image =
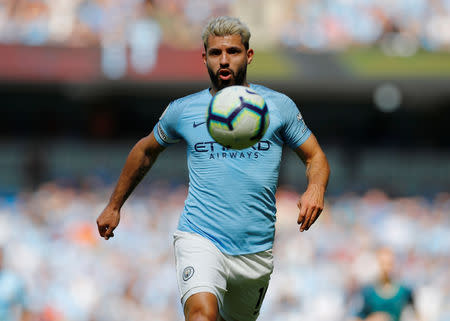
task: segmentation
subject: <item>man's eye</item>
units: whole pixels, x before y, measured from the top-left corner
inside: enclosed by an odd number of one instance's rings
[[[210,55],[215,56],[220,55],[220,51],[210,51]]]

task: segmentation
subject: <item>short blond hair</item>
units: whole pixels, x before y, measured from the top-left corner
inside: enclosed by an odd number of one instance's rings
[[[249,47],[249,42],[251,34],[249,28],[237,18],[233,17],[225,16],[220,16],[211,19],[205,27],[202,33],[202,39],[206,50],[208,43],[208,39],[210,35],[215,36],[219,36],[240,35],[242,43],[248,51]]]

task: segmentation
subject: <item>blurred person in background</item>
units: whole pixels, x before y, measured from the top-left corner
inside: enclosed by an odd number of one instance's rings
[[[0,246],[0,320],[5,321],[30,321],[31,315],[26,306],[25,282],[13,271],[8,270],[4,265],[4,255],[5,257],[4,249]]]
[[[414,297],[412,289],[396,281],[394,277],[395,259],[393,251],[389,248],[380,248],[376,254],[379,271],[379,276],[378,280],[375,284],[371,284],[362,288],[359,294],[362,300],[362,304],[353,321],[400,321],[402,313],[409,304],[414,308],[416,319],[417,321],[421,320],[414,306]]]
[[[183,139],[187,143],[190,183],[187,200],[174,237],[177,277],[186,320],[228,320],[256,320],[273,270],[272,250],[275,225],[275,194],[283,144],[289,145],[305,163],[308,186],[298,202],[299,213],[297,221],[302,232],[308,230],[320,215],[324,205],[324,195],[330,171],[327,159],[315,137],[307,127],[295,103],[287,96],[262,86],[248,83],[246,78],[247,66],[252,61],[254,53],[249,46],[250,31],[239,19],[228,17],[217,17],[209,22],[202,35],[204,45],[203,60],[211,79],[211,87],[170,103],[151,133],[136,144],[130,153],[108,204],[96,221],[100,235],[107,240],[111,237],[120,220],[120,210],[126,200],[154,163],[159,154],[167,147]],[[265,136],[270,146],[263,157],[253,158],[242,153],[245,157],[238,159],[225,158],[211,160],[209,154],[196,149],[197,143],[211,141],[204,122],[205,111],[212,97],[218,91],[231,85],[241,85],[249,87],[263,97],[269,105],[272,122]]]

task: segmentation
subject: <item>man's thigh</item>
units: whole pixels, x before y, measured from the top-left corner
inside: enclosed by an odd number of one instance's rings
[[[196,318],[201,317],[205,320],[216,321],[220,320],[219,316],[217,299],[215,295],[211,293],[207,292],[200,292],[190,296],[186,301],[184,309],[185,320],[191,320]]]
[[[262,252],[248,255],[232,257],[229,263],[230,273],[227,285],[227,289],[223,301],[223,309],[219,310],[227,321],[249,321],[256,320],[270,281],[270,276],[273,270],[273,263],[272,250]]]
[[[197,293],[206,292],[213,293],[216,297],[220,308],[223,302],[223,297],[226,290],[226,285],[227,271],[224,265],[224,258],[222,253],[208,240],[196,234],[192,233],[177,231],[174,235],[174,245],[176,266],[177,280],[183,309],[188,298]]]

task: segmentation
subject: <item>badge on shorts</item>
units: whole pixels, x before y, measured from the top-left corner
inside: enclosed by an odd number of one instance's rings
[[[186,281],[188,280],[193,276],[194,272],[194,268],[191,266],[186,267],[183,271],[183,280]]]

